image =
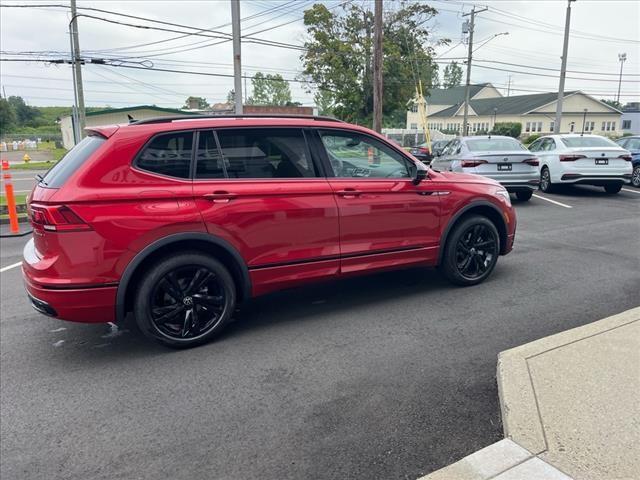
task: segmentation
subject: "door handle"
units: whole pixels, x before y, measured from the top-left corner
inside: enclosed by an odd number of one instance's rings
[[[203,195],[202,197],[215,203],[227,203],[237,197],[237,195],[226,191],[215,191],[215,192]]]
[[[351,188],[345,188],[344,190],[340,190],[336,192],[336,193],[344,198],[355,198],[361,195],[362,192],[358,190]]]

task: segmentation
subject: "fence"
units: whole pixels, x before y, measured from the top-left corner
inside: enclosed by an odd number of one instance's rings
[[[417,129],[382,129],[382,134],[389,139],[394,141],[403,147],[412,147],[420,144],[426,141],[423,130]],[[430,129],[431,141],[451,139],[455,137],[454,135],[445,134],[437,130]]]

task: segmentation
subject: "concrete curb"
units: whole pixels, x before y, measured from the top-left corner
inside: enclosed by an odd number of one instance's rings
[[[569,344],[573,343],[640,320],[640,307],[638,307],[610,317],[547,337],[535,341],[500,353],[498,359],[497,377],[498,391],[505,437],[513,440],[536,455],[546,451],[548,447],[532,380],[528,361],[534,357]]]

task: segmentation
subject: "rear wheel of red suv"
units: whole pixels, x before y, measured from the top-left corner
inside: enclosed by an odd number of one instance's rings
[[[440,268],[447,279],[456,285],[467,286],[478,284],[487,278],[495,267],[500,250],[500,241],[498,232],[495,226],[488,218],[477,215],[473,215],[465,218],[455,225],[450,235],[448,236],[444,254]]]
[[[180,348],[196,346],[209,341],[218,334],[229,320],[234,310],[236,301],[236,292],[233,280],[227,269],[214,258],[197,252],[192,252],[164,258],[146,272],[136,294],[134,309],[137,324],[145,335],[171,347]]]

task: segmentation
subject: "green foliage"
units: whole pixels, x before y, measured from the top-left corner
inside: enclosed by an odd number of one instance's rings
[[[600,101],[618,110],[622,111],[623,106],[622,105],[620,102],[613,100],[601,99]]]
[[[16,124],[16,117],[15,112],[10,103],[4,98],[0,98],[0,135],[3,135],[11,131],[15,128]]]
[[[329,10],[325,5],[318,3],[304,12],[304,21],[307,31],[306,50],[301,57],[304,68],[302,78],[314,85],[317,92],[316,97],[322,111],[331,111],[335,116],[355,123],[371,125],[373,106],[373,15],[367,2],[358,5],[354,3],[345,4],[341,12]],[[391,127],[404,125],[406,121],[406,104],[415,94],[417,79],[421,80],[425,89],[437,82],[437,68],[433,61],[433,52],[426,23],[436,15],[436,10],[425,4],[408,4],[400,3],[397,9],[385,13],[383,20],[383,125]]]
[[[523,142],[525,145],[529,145],[530,144],[539,138],[540,138],[541,135],[539,134],[533,134],[531,135],[530,135],[523,140]]]
[[[196,109],[204,110],[209,108],[209,104],[204,97],[198,97],[190,96],[185,100],[184,109],[195,108],[191,106],[194,105]]]
[[[453,61],[453,62],[446,66],[444,70],[443,77],[442,88],[450,88],[455,87],[461,85],[462,81],[463,71],[461,66],[457,62]]]
[[[38,120],[39,120],[40,112],[37,108],[27,105],[21,97],[17,96],[8,96],[8,102],[15,113],[17,124],[30,127],[35,127],[39,125]]]
[[[522,124],[518,122],[497,122],[490,133],[496,135],[500,135],[509,136],[517,139],[520,135],[522,130]]]
[[[252,94],[247,103],[253,105],[268,105],[283,106],[292,105],[292,99],[289,85],[280,74],[269,74],[265,75],[261,72],[257,72],[252,79]]]
[[[229,103],[233,105],[235,105],[235,93],[234,89],[233,89],[229,91],[227,95],[227,103]]]

